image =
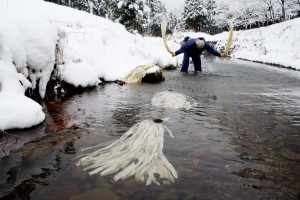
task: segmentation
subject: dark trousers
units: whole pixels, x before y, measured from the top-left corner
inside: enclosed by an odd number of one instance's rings
[[[201,59],[199,54],[195,55],[193,55],[191,56],[189,53],[185,52],[184,55],[181,71],[186,72],[188,72],[189,62],[189,58],[192,57],[192,60],[194,65],[194,70],[197,71],[202,71],[201,63]]]

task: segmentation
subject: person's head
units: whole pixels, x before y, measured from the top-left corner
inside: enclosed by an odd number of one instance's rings
[[[205,45],[205,44],[204,40],[199,39],[198,38],[195,42],[198,49],[203,49]]]
[[[181,46],[185,44],[190,38],[189,36],[186,36],[180,43]]]
[[[186,36],[183,41],[185,42],[189,40],[191,38],[188,36]]]

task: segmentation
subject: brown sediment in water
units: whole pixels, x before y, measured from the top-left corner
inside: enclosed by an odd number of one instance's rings
[[[67,132],[62,132],[49,134],[32,140],[24,144],[22,147],[14,149],[11,150],[10,153],[18,153],[22,154],[23,157],[37,157],[49,154],[49,153],[53,152],[53,149],[63,144],[63,143],[72,141],[74,139],[80,139],[81,134],[82,136],[82,130],[81,132],[77,131],[65,131]]]

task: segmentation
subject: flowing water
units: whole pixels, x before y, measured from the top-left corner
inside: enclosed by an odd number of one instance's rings
[[[79,131],[83,133],[80,138],[63,144],[59,149],[42,156],[33,156],[26,158],[13,154],[8,157],[1,155],[0,192],[2,199],[12,198],[11,191],[24,180],[29,180],[32,187],[25,196],[36,199],[176,199],[300,199],[300,72],[272,67],[265,65],[235,60],[207,59],[203,62],[203,73],[193,73],[190,65],[190,74],[184,74],[178,71],[166,71],[166,81],[158,84],[106,84],[95,89],[75,96],[63,102],[59,110],[62,116],[68,116],[69,122],[80,127]],[[78,155],[91,152],[100,147],[82,152],[81,149],[119,139],[121,135],[138,122],[155,118],[164,119],[162,123],[172,131],[174,138],[165,133],[163,153],[178,172],[178,179],[171,185],[153,185],[147,186],[132,179],[115,182],[112,176],[90,175],[75,165]],[[189,110],[179,109],[159,108],[151,105],[151,100],[157,92],[172,91],[186,95],[196,100],[199,105]],[[52,130],[44,124],[59,117],[54,111],[48,110],[47,120],[43,125],[17,133],[25,137],[43,134]],[[39,174],[36,180],[31,179],[35,174]]]

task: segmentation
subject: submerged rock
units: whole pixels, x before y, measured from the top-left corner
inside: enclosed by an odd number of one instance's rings
[[[98,188],[100,189],[96,189],[88,191],[78,195],[74,196],[69,199],[73,200],[90,199],[104,199],[117,200],[119,199],[118,196],[113,193],[110,189],[106,188]]]
[[[80,137],[82,133],[83,132],[73,131],[65,131],[67,132],[54,133],[45,135],[39,138],[34,139],[24,144],[22,147],[14,149],[11,150],[10,153],[19,153],[21,154],[23,158],[42,157],[48,154],[50,154],[53,150],[61,145],[66,142],[71,142],[75,139]],[[69,145],[70,147],[70,143],[66,144],[65,145],[65,146]]]
[[[281,156],[287,159],[295,161],[300,161],[300,154],[297,152],[289,150],[291,149],[286,148],[282,148],[280,151]]]
[[[151,68],[144,73],[141,82],[152,83],[157,83],[165,80],[165,76],[163,70],[157,66],[155,66]]]
[[[165,192],[160,195],[159,195],[157,199],[160,200],[175,200],[180,199],[176,191],[177,190],[170,190],[166,192]]]

